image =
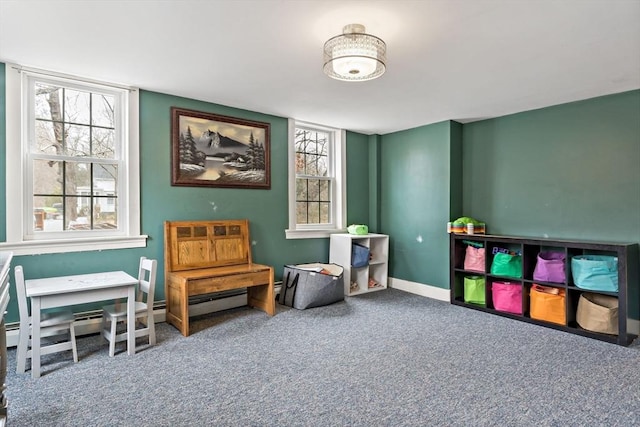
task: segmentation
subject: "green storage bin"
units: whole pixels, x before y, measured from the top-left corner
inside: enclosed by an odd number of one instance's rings
[[[465,276],[464,279],[464,301],[468,303],[479,304],[484,306],[486,301],[485,294],[485,281],[484,277],[478,276]]]
[[[490,271],[492,275],[504,276],[516,278],[522,278],[522,258],[520,255],[516,255],[505,253],[496,253],[493,259]]]

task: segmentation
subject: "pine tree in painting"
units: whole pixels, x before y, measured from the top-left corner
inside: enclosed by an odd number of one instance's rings
[[[249,146],[246,153],[247,157],[247,163],[249,170],[253,170],[257,169],[256,162],[256,142],[253,133],[251,132],[249,140]]]

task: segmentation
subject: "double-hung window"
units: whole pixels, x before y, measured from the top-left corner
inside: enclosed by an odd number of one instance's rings
[[[331,233],[343,231],[345,227],[346,207],[345,195],[346,191],[345,166],[345,134],[343,130],[289,120],[289,229],[285,231],[287,238],[308,238],[327,237]]]
[[[139,236],[138,93],[135,89],[7,65],[7,242],[2,246],[15,245],[17,253],[41,253],[145,246],[145,236]]]

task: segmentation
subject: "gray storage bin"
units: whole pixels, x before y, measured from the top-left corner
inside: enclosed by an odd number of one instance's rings
[[[314,263],[310,264],[285,265],[283,275],[283,281],[278,300],[280,304],[292,307],[298,309],[303,309],[328,305],[340,301],[344,299],[344,289],[343,268],[335,264],[329,264]]]

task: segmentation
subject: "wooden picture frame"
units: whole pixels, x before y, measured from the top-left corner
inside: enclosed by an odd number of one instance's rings
[[[270,124],[174,107],[171,107],[171,186],[200,186],[213,187],[270,189]]]

